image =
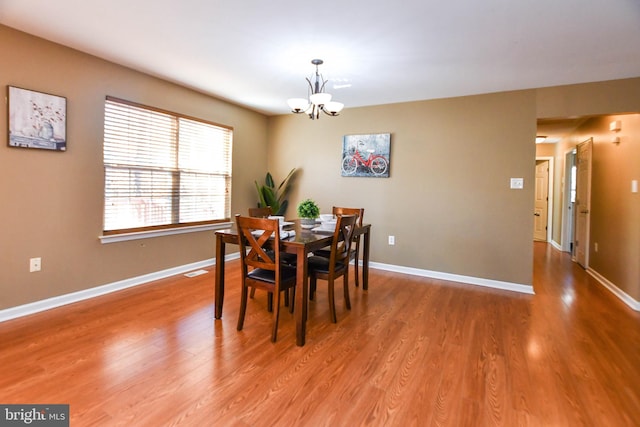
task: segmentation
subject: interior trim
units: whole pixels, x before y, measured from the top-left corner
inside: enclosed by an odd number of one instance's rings
[[[232,226],[232,222],[225,222],[223,223],[209,224],[193,226],[172,228],[153,230],[119,234],[107,235],[98,236],[102,244],[104,244],[149,238],[188,233],[206,231],[211,231],[229,228]]]
[[[603,286],[611,292],[622,301],[631,308],[636,311],[640,311],[640,301],[637,301],[629,295],[596,271],[590,267],[586,269],[586,272],[594,278]]]
[[[2,310],[0,310],[0,322],[6,321],[48,310],[126,289],[132,287],[149,283],[149,282],[203,268],[215,266],[215,257],[205,260],[168,269],[131,278],[92,288],[68,294],[58,296]],[[528,294],[534,294],[532,286],[446,273],[374,262],[370,262],[370,268],[412,275],[487,287],[518,292]],[[236,252],[225,256],[225,262],[239,258],[240,253]]]
[[[468,276],[441,272],[415,268],[380,263],[370,262],[370,267],[388,271],[401,273],[449,281],[459,282],[463,284],[468,284],[492,288],[505,290],[528,294],[534,294],[533,286],[527,285]]]

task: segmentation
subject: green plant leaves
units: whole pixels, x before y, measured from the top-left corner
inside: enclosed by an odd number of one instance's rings
[[[319,208],[313,200],[309,199],[306,199],[298,204],[297,209],[298,216],[301,218],[317,218],[320,212]]]
[[[265,177],[265,184],[261,186],[255,180],[255,184],[259,199],[258,206],[261,207],[265,207],[270,206],[274,215],[284,215],[288,205],[288,200],[285,199],[292,187],[291,180],[297,168],[293,168],[276,189],[272,175],[268,171]]]

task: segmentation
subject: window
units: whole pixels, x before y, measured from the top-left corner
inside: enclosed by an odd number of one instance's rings
[[[104,150],[105,186],[104,235],[118,233],[197,225],[228,221],[230,216],[231,159],[232,129],[179,115],[108,97],[105,104]]]

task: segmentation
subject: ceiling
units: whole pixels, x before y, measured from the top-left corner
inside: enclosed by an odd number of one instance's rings
[[[283,0],[113,0],[105,1],[69,0],[0,0],[0,23],[241,105],[269,115],[287,113],[286,98],[307,96],[305,78],[314,72],[311,59],[320,58],[326,62],[319,69],[329,81],[326,89],[347,108],[364,106],[634,77],[640,76],[640,0],[634,0],[529,0],[500,0],[466,1],[404,0],[395,3],[349,0],[320,2]]]
[[[568,136],[590,117],[573,117],[571,118],[562,118],[542,119],[538,119],[537,124],[537,136],[543,137],[547,138],[542,143],[556,143]]]

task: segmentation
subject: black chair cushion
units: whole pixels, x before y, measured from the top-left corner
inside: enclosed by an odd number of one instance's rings
[[[282,263],[294,266],[297,264],[297,255],[295,254],[289,253],[285,253],[281,252],[280,255],[281,261]],[[266,250],[265,252],[267,253],[269,257],[273,259],[275,255],[273,250]]]
[[[271,270],[268,270],[257,268],[248,273],[248,277],[252,278],[252,279],[270,283],[275,283],[275,272]],[[281,266],[281,281],[284,282],[295,280],[296,276],[296,270],[297,269],[285,266]]]
[[[311,271],[315,271],[328,274],[329,272],[329,259],[322,256],[315,255],[308,258],[308,269]],[[344,264],[340,263],[335,265],[335,271],[338,272],[345,268]]]

